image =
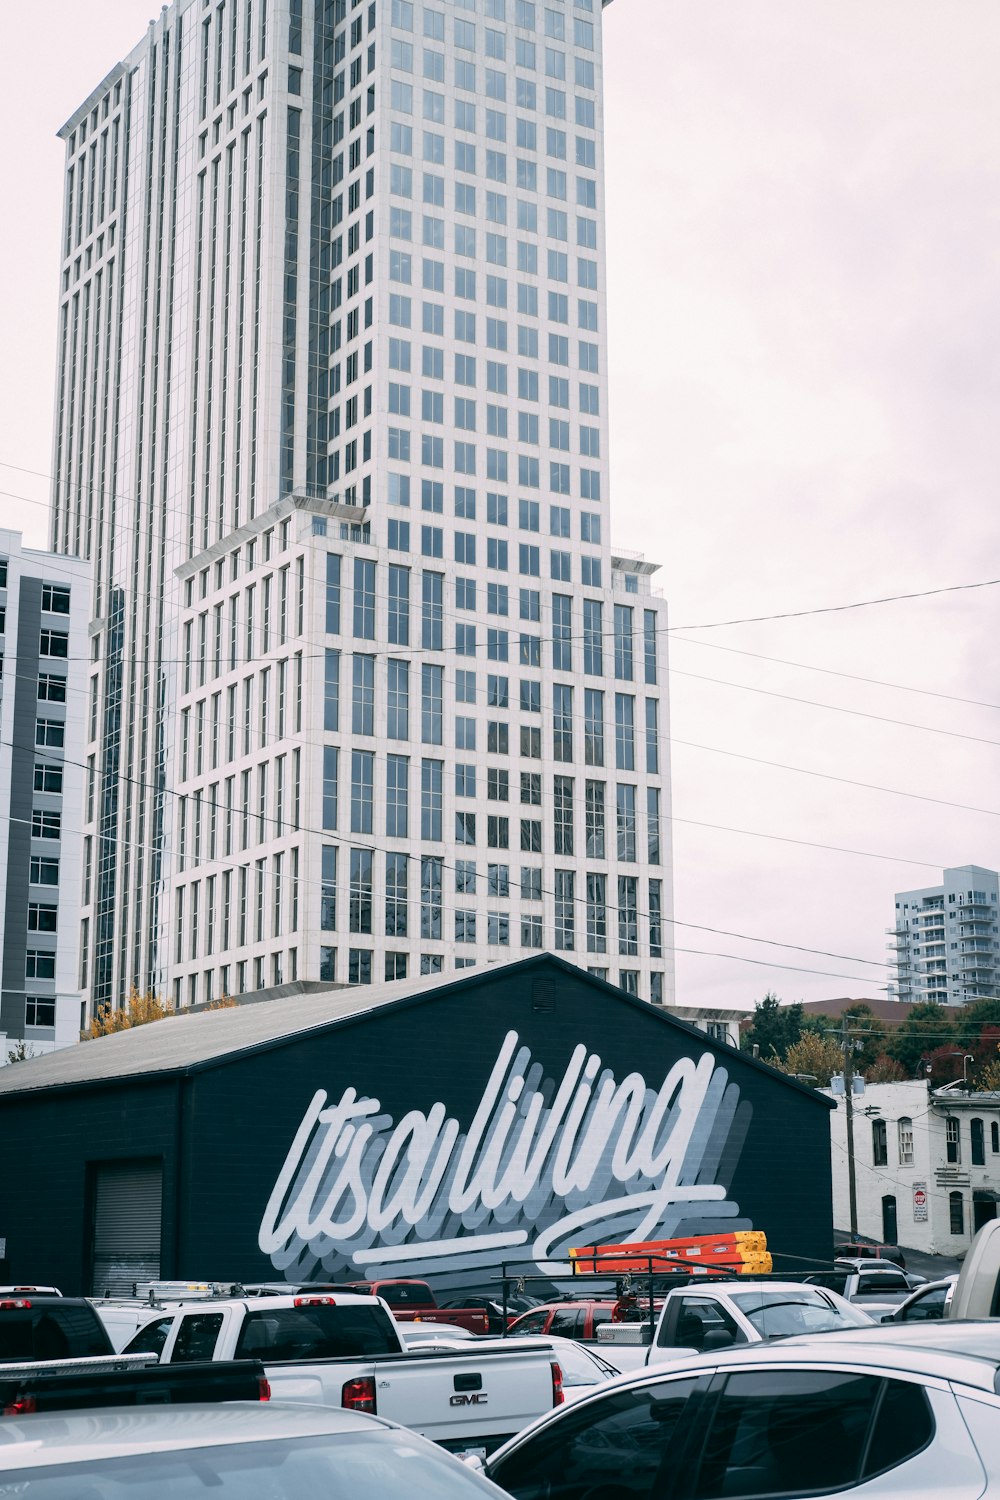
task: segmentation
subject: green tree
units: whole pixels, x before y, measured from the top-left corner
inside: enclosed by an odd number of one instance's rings
[[[869,1005],[861,1001],[853,1004],[845,1014],[849,1024],[849,1029],[855,1041],[854,1060],[855,1071],[864,1073],[875,1064],[877,1057],[883,1052],[884,1042],[883,1033],[885,1029],[884,1024],[877,1018]]]
[[[754,1045],[758,1046],[760,1059],[773,1064],[784,1059],[789,1048],[799,1040],[803,1029],[802,1004],[782,1005],[775,993],[769,991],[755,1007],[751,1024],[741,1036],[741,1049],[752,1052]]]
[[[785,1060],[780,1066],[780,1070],[792,1075],[802,1074],[815,1077],[815,1087],[827,1087],[833,1075],[843,1071],[843,1054],[841,1046],[833,1039],[811,1032],[806,1032],[800,1039],[789,1047]]]
[[[944,1045],[955,1045],[956,1026],[944,1007],[934,1001],[915,1004],[906,1018],[887,1041],[885,1052],[901,1064],[908,1077],[912,1078],[920,1074],[922,1059]]]

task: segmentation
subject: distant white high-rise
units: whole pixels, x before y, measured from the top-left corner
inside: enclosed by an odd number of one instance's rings
[[[81,1019],[79,963],[82,825],[87,815],[84,765],[79,752],[84,738],[91,568],[81,560],[24,547],[21,533],[0,528],[0,970],[0,1066],[22,1045],[29,1056],[78,1040]]]
[[[91,557],[95,568],[89,740],[97,777],[83,955],[91,1005],[120,999],[133,981],[188,1005],[242,992],[402,978],[553,948],[656,1003],[672,999],[666,607],[649,589],[654,566],[610,546],[600,0],[176,0],[68,121],[53,545]]]
[[[957,1005],[1000,995],[1000,927],[998,920],[998,872],[969,865],[944,870],[941,885],[895,894],[895,927],[888,929],[898,974],[893,997],[906,1001],[936,1000],[946,1004]]]

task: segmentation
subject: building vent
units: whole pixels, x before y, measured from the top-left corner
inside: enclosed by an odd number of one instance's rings
[[[535,980],[532,985],[532,1011],[538,1013],[550,1013],[555,1011],[555,983],[551,980]]]

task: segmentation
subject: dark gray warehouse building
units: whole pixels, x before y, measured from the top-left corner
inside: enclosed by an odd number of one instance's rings
[[[339,991],[172,1018],[0,1070],[0,1121],[6,1161],[0,1207],[0,1240],[7,1244],[0,1280],[52,1282],[67,1292],[124,1291],[141,1278],[332,1280],[363,1276],[432,1276],[440,1288],[486,1283],[503,1261],[551,1275],[571,1248],[747,1228],[763,1229],[776,1256],[829,1257],[833,1241],[827,1099],[558,958],[544,955],[455,977]]]

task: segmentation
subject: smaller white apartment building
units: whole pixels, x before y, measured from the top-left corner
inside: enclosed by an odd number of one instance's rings
[[[964,1253],[981,1224],[997,1216],[1000,1193],[1000,1093],[966,1093],[953,1085],[933,1091],[922,1081],[868,1085],[854,1100],[854,1153],[859,1233],[863,1236],[928,1253],[956,1256]],[[830,1118],[835,1227],[845,1231],[850,1225],[845,1099],[841,1095]]]
[[[890,987],[890,998],[911,1002],[935,1001],[956,1006],[1000,994],[1000,906],[998,892],[998,872],[972,864],[944,870],[941,885],[896,893],[894,927],[887,929],[890,950],[894,951],[897,976],[895,988]]]
[[[21,1043],[31,1056],[78,1041],[81,1020],[79,967],[82,835],[86,775],[82,752],[86,706],[86,664],[89,658],[90,566],[82,560],[23,547],[22,534],[0,528],[0,986],[0,1066]]]

